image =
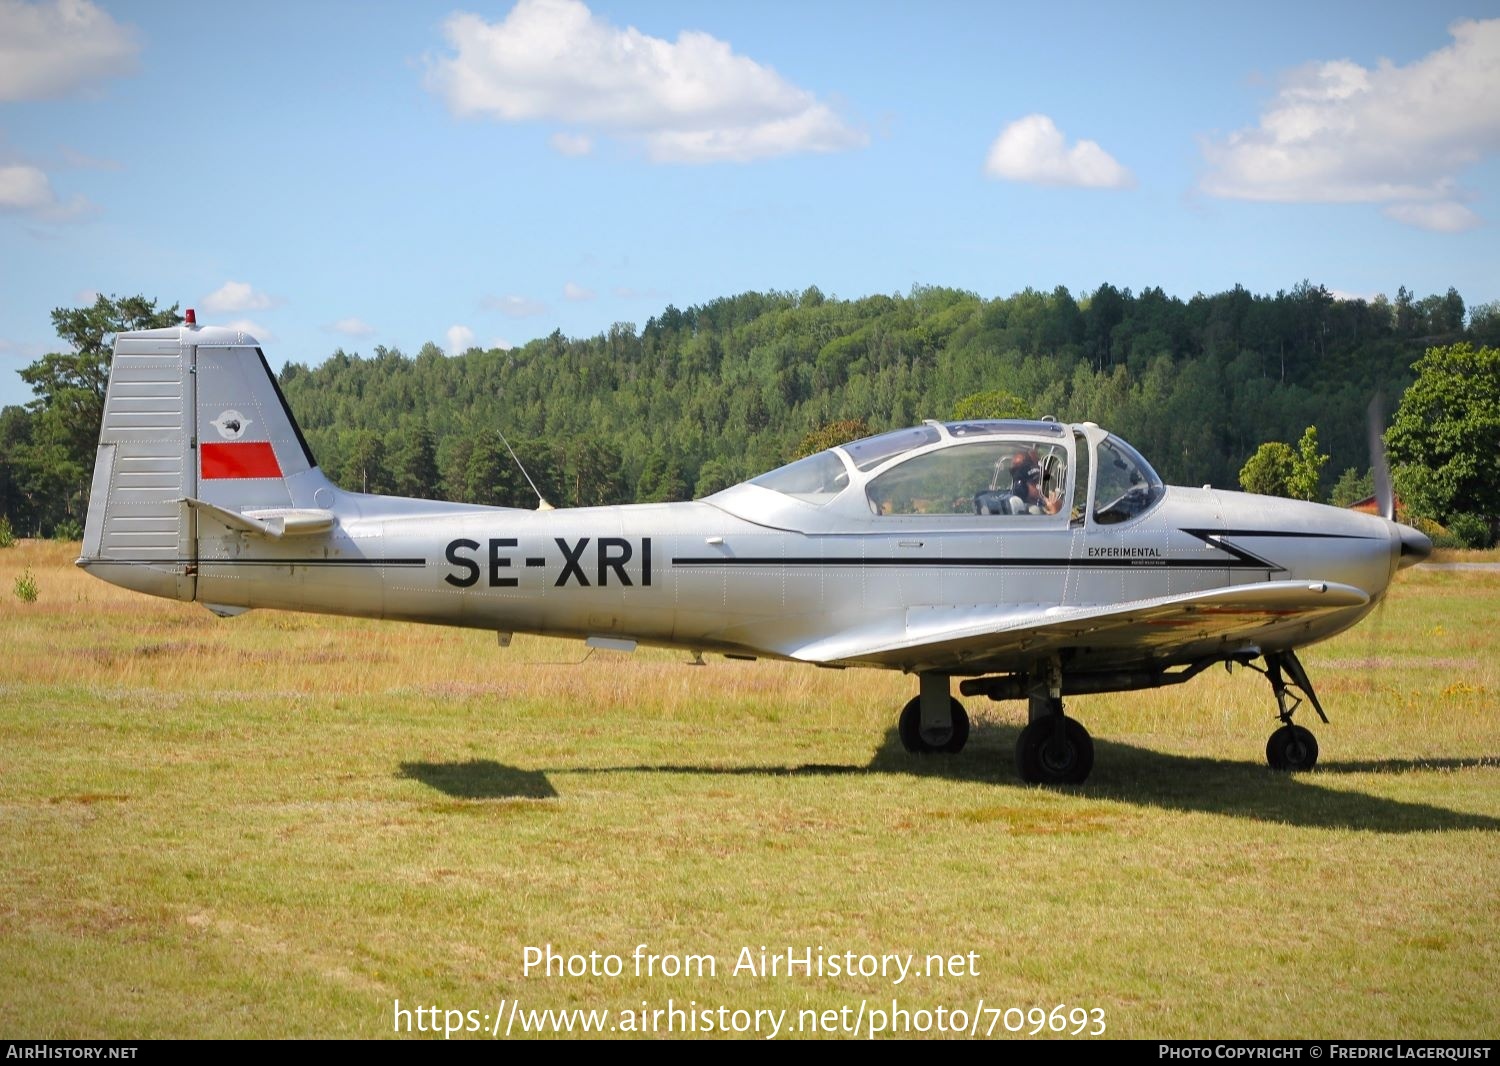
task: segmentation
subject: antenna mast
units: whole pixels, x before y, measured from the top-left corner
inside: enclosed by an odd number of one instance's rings
[[[544,498],[510,445],[503,432],[497,428],[497,432],[511,457],[538,498],[539,504],[537,510],[553,510],[553,506]]]

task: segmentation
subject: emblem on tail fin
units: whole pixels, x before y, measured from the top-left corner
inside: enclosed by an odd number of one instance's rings
[[[214,426],[225,440],[237,440],[244,435],[252,421],[236,410],[226,410],[210,423]]]

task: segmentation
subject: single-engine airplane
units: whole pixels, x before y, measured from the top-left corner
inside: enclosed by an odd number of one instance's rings
[[[898,715],[900,740],[913,753],[957,753],[970,734],[967,711],[951,693],[1028,702],[1028,722],[1016,742],[1016,766],[1027,783],[1081,783],[1093,767],[1093,740],[1062,704],[1067,695],[1156,688],[1185,682],[1214,664],[1243,664],[1268,676],[1281,723],[1266,745],[1270,766],[1293,771],[1314,766],[1318,743],[1292,716],[1305,699],[1327,721],[1295,649],[1346,630],[1374,608],[1398,569],[1426,558],[1432,544],[1421,532],[1390,520],[1388,479],[1383,476],[1385,516],[1214,489],[1167,487],[1129,443],[1093,424],[1044,421],[932,421],[832,448],[693,502],[527,510],[359,494],[337,488],[318,468],[254,337],[232,329],[197,325],[190,310],[183,326],[117,335],[79,567],[106,581],[142,592],[201,604],[225,617],[260,607],[470,627],[571,637],[622,651],[647,643],[739,658],[775,657],[829,667],[882,667],[917,675],[919,692]]]

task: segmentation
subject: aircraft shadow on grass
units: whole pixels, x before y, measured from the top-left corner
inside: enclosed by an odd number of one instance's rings
[[[1461,830],[1500,831],[1500,819],[1426,804],[1406,802],[1326,786],[1322,783],[1353,773],[1397,773],[1500,765],[1500,756],[1484,756],[1466,760],[1387,760],[1343,763],[1331,760],[1308,774],[1285,774],[1259,763],[1170,754],[1118,742],[1096,740],[1099,766],[1087,786],[1060,787],[1056,790],[1082,797],[1316,828],[1360,829],[1385,833]],[[905,751],[894,728],[866,765],[832,764],[709,766],[688,763],[524,770],[487,759],[455,763],[403,763],[400,773],[459,799],[551,798],[558,795],[548,775],[653,773],[725,776],[848,776],[899,773],[1020,788],[1010,755],[1020,728],[1007,724],[976,723],[963,754],[914,756]]]
[[[476,759],[457,763],[405,762],[400,765],[399,776],[419,781],[431,788],[457,799],[491,800],[498,799],[541,799],[556,798],[558,794],[543,771],[525,770],[486,759]]]

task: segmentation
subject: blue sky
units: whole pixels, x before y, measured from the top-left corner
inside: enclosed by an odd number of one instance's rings
[[[520,344],[558,329],[577,337],[747,289],[820,289],[843,298],[946,284],[994,296],[1064,284],[1080,297],[1103,282],[1188,296],[1236,285],[1271,293],[1307,278],[1348,296],[1458,290],[1470,305],[1500,299],[1500,5],[1323,3],[1220,4],[715,2],[305,3],[226,4],[0,0],[0,404],[30,398],[15,370],[59,345],[48,312],[104,292],[196,307],[200,322],[247,325],[275,361],[319,362],[335,349]]]

